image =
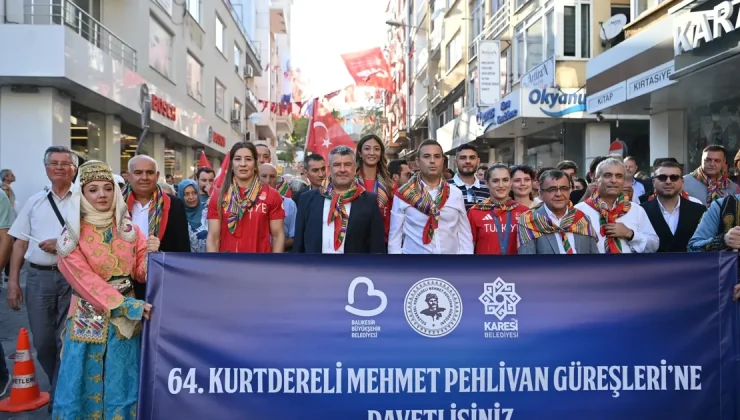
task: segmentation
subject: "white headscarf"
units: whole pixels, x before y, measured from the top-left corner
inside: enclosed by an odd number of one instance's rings
[[[71,201],[68,208],[65,227],[57,243],[57,253],[63,257],[68,255],[78,246],[81,220],[97,227],[103,227],[115,224],[118,232],[118,236],[128,242],[134,242],[137,238],[136,231],[128,213],[128,209],[120,188],[114,180],[112,171],[106,163],[98,161],[87,161],[79,169],[79,176],[72,188]],[[109,180],[114,188],[113,204],[107,212],[101,212],[95,209],[84,196],[82,192],[83,187],[88,183],[97,180]],[[97,175],[90,177],[93,173]]]

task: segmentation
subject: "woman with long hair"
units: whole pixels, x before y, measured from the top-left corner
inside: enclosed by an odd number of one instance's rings
[[[536,173],[529,165],[517,165],[510,168],[511,174],[512,185],[510,197],[520,204],[528,208],[534,208],[539,202],[534,195],[533,184],[536,179]]]
[[[385,152],[385,146],[379,137],[373,134],[362,137],[357,146],[356,160],[357,168],[357,179],[360,184],[363,185],[366,191],[373,192],[377,197],[377,202],[383,217],[386,242],[387,243],[390,224],[391,209],[393,200],[392,193],[392,180],[388,168],[388,162]]]
[[[499,163],[489,167],[485,174],[485,181],[491,197],[472,206],[468,212],[468,219],[471,226],[475,250],[475,254],[502,255],[507,255],[517,254],[518,244],[518,219],[520,215],[527,212],[529,208],[511,199],[510,195],[512,183],[510,169],[504,164]]]
[[[282,198],[276,190],[261,182],[258,175],[257,150],[252,142],[238,142],[231,149],[228,156],[229,163],[222,185],[213,192],[208,202],[208,230],[206,252],[283,253],[285,240],[284,225],[285,213],[283,209]]]
[[[147,251],[157,251],[156,244],[147,245],[146,235],[130,220],[125,202],[108,164],[97,161],[88,161],[79,168],[79,186],[74,187],[65,227],[57,243],[58,268],[74,290],[70,306],[53,409],[52,418],[65,419],[89,418],[124,419],[136,420],[139,377],[140,344],[143,319],[148,319],[152,306],[134,297],[133,281],[145,282]]]

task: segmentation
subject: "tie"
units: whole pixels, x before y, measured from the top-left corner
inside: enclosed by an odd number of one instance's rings
[[[569,242],[566,232],[560,231],[560,235],[562,240],[563,246],[564,249],[566,254],[572,254],[574,253],[570,243]]]

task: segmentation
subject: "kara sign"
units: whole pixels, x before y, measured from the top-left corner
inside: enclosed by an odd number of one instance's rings
[[[682,16],[676,16],[674,22],[674,55],[677,56],[685,52],[691,51],[702,43],[709,43],[725,34],[735,31],[740,25],[740,19],[736,18],[738,5],[734,1],[726,0],[715,5],[713,9],[688,13]]]
[[[570,114],[583,113],[586,109],[586,92],[582,89],[572,89],[574,92],[567,92],[561,89],[547,88],[542,89],[534,89],[529,92],[527,96],[527,102],[538,110],[525,113],[525,117],[539,117],[546,116],[556,118],[569,116],[574,117]]]
[[[501,99],[500,49],[500,45],[499,41],[493,40],[480,40],[479,45],[478,60],[479,64],[478,69],[479,76],[478,87],[479,106],[491,106]]]
[[[156,95],[151,95],[151,101],[152,103],[151,110],[173,121],[177,121],[177,108],[162,98]]]
[[[625,101],[626,99],[626,87],[625,82],[621,82],[602,91],[588,97],[587,108],[589,113],[594,113]]]
[[[520,82],[521,87],[526,88],[547,88],[554,85],[555,60],[554,57],[542,63],[523,76]]]
[[[640,74],[627,80],[627,100],[652,92],[675,83],[675,81],[670,80],[670,76],[674,71],[674,60],[671,61]]]

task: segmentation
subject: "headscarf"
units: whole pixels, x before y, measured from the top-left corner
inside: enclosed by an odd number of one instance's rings
[[[182,200],[185,205],[187,220],[192,230],[198,229],[201,225],[203,211],[204,207],[199,196],[195,207],[189,207],[185,202],[185,191],[187,187],[193,187],[197,195],[198,193],[198,184],[193,180],[187,179],[180,182],[178,188],[178,197]]]
[[[112,224],[116,227],[119,237],[128,242],[134,242],[137,238],[136,230],[128,214],[128,209],[119,186],[114,180],[112,170],[107,163],[91,160],[80,166],[78,180],[72,188],[72,194],[64,230],[57,244],[57,254],[65,258],[78,246],[81,224],[81,220],[98,227],[104,227]],[[92,181],[108,181],[114,186],[112,207],[106,212],[97,211],[82,193],[82,188]]]

